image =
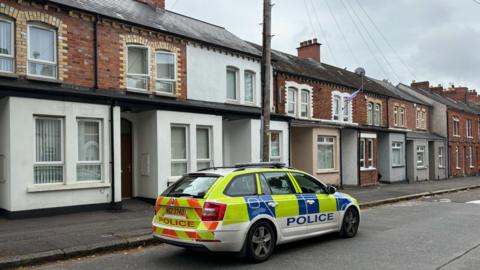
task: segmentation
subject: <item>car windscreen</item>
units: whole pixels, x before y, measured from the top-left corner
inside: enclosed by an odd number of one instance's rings
[[[220,176],[204,175],[186,175],[179,180],[174,184],[168,188],[161,196],[178,197],[188,197],[203,198],[206,193],[219,177]]]

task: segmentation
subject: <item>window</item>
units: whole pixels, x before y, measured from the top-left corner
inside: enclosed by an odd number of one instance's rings
[[[333,120],[339,120],[340,118],[340,106],[341,100],[340,96],[334,96],[333,99]]]
[[[296,193],[291,182],[288,175],[286,173],[280,172],[274,172],[270,173],[264,173],[260,174],[260,177],[265,179],[266,182],[270,188],[273,195],[278,194],[292,194]]]
[[[188,172],[188,126],[172,126],[171,129],[171,176],[180,176]]]
[[[127,78],[127,88],[132,90],[147,91],[148,89],[149,74],[148,59],[148,48],[136,45],[128,45],[128,55],[127,59],[128,63]]]
[[[343,121],[346,122],[350,122],[350,102],[347,97],[344,97],[343,100]]]
[[[367,106],[367,119],[368,125],[373,125],[373,103],[369,102]]]
[[[468,119],[467,121],[466,119],[467,136],[467,137],[471,138],[473,137],[472,126],[472,120]]]
[[[318,136],[317,141],[317,170],[330,170],[335,168],[334,153],[335,137],[332,137]]]
[[[455,148],[455,154],[456,168],[458,169],[462,168],[458,165],[460,165],[459,158],[459,149],[457,145]]]
[[[245,175],[241,175],[236,177],[231,181],[226,189],[225,194],[229,196],[247,196],[256,195],[257,193],[256,177],[255,174],[249,174]]]
[[[211,128],[207,127],[197,127],[196,133],[197,155],[197,170],[199,170],[210,167],[212,166],[211,149]]]
[[[245,102],[250,103],[254,103],[255,89],[255,73],[251,71],[245,71]]]
[[[14,37],[13,22],[7,20],[0,17],[0,72],[14,73]]]
[[[102,180],[101,133],[101,121],[95,120],[84,120],[82,119],[77,121],[78,131],[78,151],[77,174],[77,181],[98,181]]]
[[[444,166],[444,161],[445,163],[444,156],[444,148],[445,147],[441,146],[438,149],[438,158],[439,168],[443,168]]]
[[[401,108],[403,107],[399,108],[399,113],[400,117],[398,118],[400,118],[399,123],[400,121],[399,125],[402,127],[405,127],[406,126],[405,117],[405,108]]]
[[[302,90],[301,93],[301,100],[300,109],[301,117],[304,118],[308,118],[310,115],[310,92],[307,90]]]
[[[422,129],[426,129],[426,111],[423,110],[421,114],[422,116],[421,127]]]
[[[271,131],[270,144],[270,161],[273,162],[281,162],[282,147],[281,146],[281,131]]]
[[[459,136],[460,124],[460,122],[458,118],[457,117],[453,117],[453,136]]]
[[[362,139],[361,138],[359,148],[360,154],[360,167],[364,168],[365,166],[365,141],[366,140]]]
[[[375,104],[374,121],[374,125],[379,126],[380,126],[381,122],[381,105],[379,104]]]
[[[288,88],[287,99],[287,112],[289,115],[293,115],[296,116],[297,112],[296,108],[297,96],[297,89],[292,87],[290,87]]]
[[[162,51],[156,51],[156,83],[155,90],[160,93],[171,94],[175,94],[176,78],[176,55],[173,53]]]
[[[425,168],[425,146],[417,146],[417,168]]]
[[[175,197],[182,196],[190,196],[194,197],[203,198],[206,193],[217,180],[219,178],[216,176],[196,176],[186,175],[180,179],[164,191],[161,196]]]
[[[227,70],[227,100],[237,101],[238,89],[238,78],[237,80],[238,75],[238,71],[237,69],[232,67],[228,67]]]
[[[393,110],[394,120],[394,126],[398,126],[399,121],[398,117],[399,118],[398,106],[395,106]]]
[[[403,164],[402,160],[403,147],[403,143],[401,142],[393,142],[392,145],[392,166],[402,166]]]
[[[374,140],[370,139],[368,140],[367,141],[367,152],[366,156],[367,158],[368,164],[367,164],[369,168],[373,168],[373,141]]]
[[[374,164],[373,163],[373,139],[361,139],[360,142],[360,167],[364,169],[373,168]]]
[[[57,61],[56,34],[56,30],[37,25],[28,25],[28,75],[50,78],[57,78]]]
[[[469,146],[469,154],[468,158],[469,160],[469,164],[470,168],[471,168],[475,167],[473,165],[473,151],[471,146]]]
[[[35,152],[34,175],[34,184],[50,184],[63,183],[64,179],[64,167],[63,150],[64,146],[63,133],[63,118],[37,117],[35,119]]]
[[[325,193],[323,184],[321,183],[316,179],[308,175],[301,173],[292,173],[302,191],[302,193],[306,193],[319,194]]]

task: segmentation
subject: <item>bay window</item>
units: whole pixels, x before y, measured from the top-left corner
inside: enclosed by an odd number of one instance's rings
[[[255,91],[255,73],[251,71],[245,71],[244,77],[245,83],[245,96],[244,98],[246,103],[254,103]]]
[[[14,72],[14,31],[14,25],[12,21],[0,17],[0,72],[10,73]]]
[[[392,166],[402,166],[403,164],[402,159],[403,147],[403,143],[401,142],[393,142],[392,145]]]
[[[335,158],[334,160],[335,154],[334,155],[335,148],[334,150],[335,142],[335,137],[319,136],[318,135],[317,142],[317,170],[331,170],[335,168]]]
[[[227,92],[226,94],[227,100],[236,101],[237,101],[238,97],[238,69],[233,67],[227,67],[226,75],[227,83]]]
[[[300,115],[303,118],[308,118],[310,115],[310,92],[307,90],[302,90],[301,93]]]
[[[273,162],[281,162],[282,158],[281,159],[282,151],[281,142],[282,132],[280,131],[271,131],[270,142],[270,161]]]
[[[98,181],[102,180],[102,157],[101,152],[102,146],[101,135],[102,125],[100,120],[94,120],[80,119],[77,121],[78,133],[78,151],[77,174],[77,181]]]
[[[197,159],[197,170],[208,168],[212,166],[211,147],[211,128],[209,127],[197,127],[196,133],[196,137]]]
[[[28,60],[27,71],[28,75],[56,79],[57,77],[57,44],[56,37],[57,35],[56,30],[36,24],[30,24],[28,27]]]
[[[417,168],[425,168],[425,146],[417,146],[416,151],[417,149]]]
[[[188,172],[188,126],[182,126],[172,125],[171,128],[171,176],[181,176]]]
[[[64,182],[64,157],[63,118],[45,117],[35,117],[34,121],[35,125],[35,148],[34,171],[34,184],[56,184]]]
[[[287,114],[291,115],[296,116],[297,112],[297,89],[293,87],[289,87],[287,93]]]
[[[155,88],[156,92],[160,93],[173,95],[175,94],[176,78],[176,56],[174,53],[163,51],[156,51],[156,83]]]
[[[144,91],[146,92],[148,89],[149,73],[148,56],[148,48],[142,46],[136,45],[128,45],[128,53],[127,60],[128,64],[127,75],[127,88],[131,90]]]

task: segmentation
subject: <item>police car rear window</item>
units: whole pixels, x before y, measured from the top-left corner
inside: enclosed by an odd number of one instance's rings
[[[241,196],[256,195],[257,193],[255,174],[249,174],[247,175],[241,175],[234,178],[229,184],[225,191],[225,194],[229,196]]]
[[[267,173],[262,173],[260,177],[264,177],[267,183],[271,190],[272,195],[273,194],[291,194],[295,193],[293,186],[287,174],[288,173],[278,172],[280,173],[274,172],[269,172]]]
[[[219,177],[218,176],[200,175],[188,175],[183,177],[179,180],[172,186],[167,189],[162,195],[164,196],[177,197],[190,197],[203,198],[206,193]]]

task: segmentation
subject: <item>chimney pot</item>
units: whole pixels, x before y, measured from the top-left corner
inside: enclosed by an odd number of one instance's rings
[[[298,56],[299,58],[306,59],[312,59],[318,62],[322,61],[321,60],[320,55],[321,57],[320,48],[321,44],[319,43],[318,42],[316,38],[310,40],[304,41],[300,43],[300,47],[297,48]]]

